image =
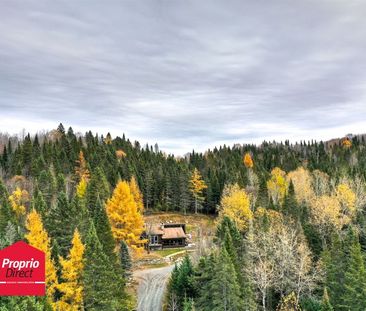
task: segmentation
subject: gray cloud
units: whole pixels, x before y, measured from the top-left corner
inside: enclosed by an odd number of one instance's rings
[[[366,98],[366,22],[364,18],[366,7],[365,1],[240,1],[56,1],[21,1],[13,0],[0,3],[0,130],[14,132],[24,127],[33,131],[55,126],[60,121],[82,131],[90,128],[102,134],[109,130],[116,135],[123,133],[144,143],[158,141],[163,150],[182,153],[193,148],[200,150],[224,143],[259,142],[265,139],[325,139],[351,132],[365,132]]]

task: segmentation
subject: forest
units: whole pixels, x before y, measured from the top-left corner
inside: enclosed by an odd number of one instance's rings
[[[144,227],[143,215],[157,211],[190,214],[204,213],[215,216],[217,229],[213,244],[198,261],[186,256],[180,264],[175,266],[168,283],[165,307],[167,311],[208,310],[212,311],[291,310],[351,310],[362,311],[366,309],[366,141],[364,135],[352,135],[326,142],[304,141],[293,144],[289,142],[264,142],[259,145],[220,146],[202,153],[193,151],[181,157],[163,153],[157,144],[143,146],[124,137],[101,136],[90,132],[79,134],[61,124],[55,130],[32,135],[12,136],[4,133],[0,134],[0,249],[21,239],[46,252],[46,297],[0,297],[0,311],[17,310],[134,310],[135,297],[126,291],[133,259],[141,253],[145,242],[141,237]]]

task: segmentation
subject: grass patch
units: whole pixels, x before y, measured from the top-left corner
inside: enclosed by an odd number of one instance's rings
[[[164,257],[186,250],[183,248],[169,248],[167,249],[157,250],[154,252],[160,255],[160,256]]]

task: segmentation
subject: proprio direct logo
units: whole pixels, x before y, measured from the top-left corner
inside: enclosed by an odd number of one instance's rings
[[[22,241],[19,241],[10,246],[0,250],[0,295],[3,296],[41,296],[45,295],[45,253],[33,247]]]

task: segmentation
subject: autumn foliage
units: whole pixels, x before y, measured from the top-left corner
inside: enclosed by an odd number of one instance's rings
[[[250,208],[250,201],[249,197],[244,190],[239,187],[237,183],[233,185],[230,185],[225,188],[220,202],[219,215],[219,221],[221,221],[225,216],[231,218],[240,231],[242,231],[248,228],[249,223],[253,217],[253,214]]]
[[[245,167],[250,168],[252,168],[254,165],[252,158],[250,154],[251,153],[246,153],[243,158],[243,162],[245,166]]]
[[[57,303],[57,307],[60,310],[71,311],[75,311],[82,310],[83,306],[83,295],[82,274],[84,266],[84,259],[83,257],[85,248],[81,240],[78,230],[75,230],[69,255],[67,259],[60,257],[60,264],[62,268],[61,272],[61,276],[62,282],[58,284],[57,289],[62,293],[62,297]]]
[[[190,183],[190,187],[191,193],[192,193],[195,200],[195,213],[199,212],[198,211],[198,206],[200,202],[204,199],[202,195],[203,191],[207,188],[207,186],[200,173],[197,168],[195,168],[191,176]]]
[[[123,240],[130,246],[135,249],[141,247],[144,241],[140,239],[142,233],[144,229],[144,223],[142,215],[139,211],[134,197],[131,191],[129,183],[125,181],[120,181],[114,190],[111,198],[106,202],[106,210],[112,228],[112,232],[115,240],[119,242]]]
[[[54,262],[51,258],[51,246],[50,239],[43,225],[40,215],[33,209],[27,216],[26,224],[26,228],[28,232],[25,236],[29,244],[45,252],[46,256],[45,267],[46,265],[46,293],[49,301],[51,305],[54,305],[53,299],[53,295],[58,285],[58,281],[55,267]]]
[[[27,191],[25,190],[21,190],[18,186],[9,197],[9,201],[13,210],[18,218],[26,214],[26,208],[25,204],[29,201],[29,195]]]

